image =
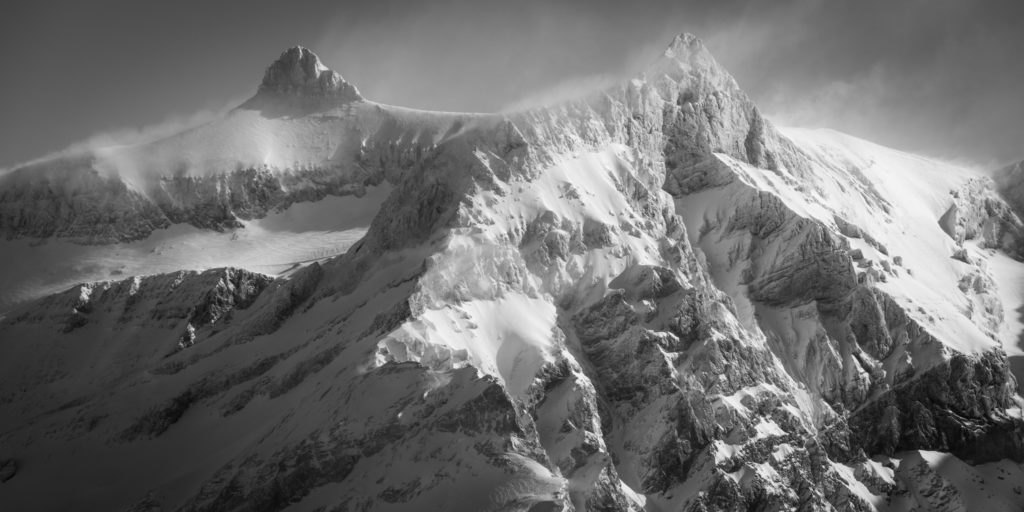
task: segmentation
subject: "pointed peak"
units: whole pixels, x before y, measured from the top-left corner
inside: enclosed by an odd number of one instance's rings
[[[271,65],[271,69],[275,67],[289,70],[293,69],[300,70],[311,75],[317,75],[324,71],[330,71],[327,67],[323,65],[318,56],[310,50],[302,46],[296,45],[285,50],[275,62]]]
[[[702,41],[694,35],[689,33],[682,33],[674,37],[663,53],[662,57],[656,60],[647,70],[648,74],[661,74],[666,75],[677,81],[684,77],[700,77],[720,79],[723,83],[732,81],[731,75],[716,61]]]
[[[664,52],[663,56],[665,60],[686,63],[696,67],[708,67],[717,66],[717,63],[707,48],[697,36],[689,33],[682,33],[674,37]]]
[[[694,35],[689,33],[682,33],[675,36],[664,52],[664,56],[670,58],[679,58],[698,53],[706,52],[706,49],[700,39]]]
[[[277,60],[268,67],[259,89],[259,93],[305,97],[325,97],[347,101],[362,99],[355,87],[345,81],[342,76],[323,65],[318,56],[310,50],[301,46],[294,46],[284,51]]]

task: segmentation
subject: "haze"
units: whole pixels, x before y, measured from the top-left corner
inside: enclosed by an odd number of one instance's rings
[[[659,54],[674,34],[685,31],[698,35],[771,119],[782,125],[829,127],[901,149],[992,166],[1024,158],[1024,102],[1019,88],[1024,79],[1024,60],[1017,54],[1024,45],[1024,4],[1015,1],[967,2],[944,0],[829,2],[652,1],[490,2],[452,0],[437,2],[232,1],[151,3],[123,1],[24,3],[7,7],[0,24],[0,54],[7,65],[0,92],[0,167],[15,164],[87,139],[124,143],[174,130],[241,102],[255,91],[265,67],[290,45],[306,45],[374,101],[426,109],[461,111],[497,111],[539,99],[556,98],[630,74]]]

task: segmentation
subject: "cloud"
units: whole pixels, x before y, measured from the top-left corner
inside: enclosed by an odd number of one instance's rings
[[[117,146],[125,146],[142,144],[170,136],[183,131],[206,123],[222,115],[228,108],[220,110],[202,110],[186,115],[174,115],[158,123],[141,127],[129,128],[123,128],[95,134],[80,142],[74,144],[68,148],[73,150],[80,148],[90,149]]]
[[[875,65],[867,72],[851,78],[832,80],[795,94],[793,87],[777,86],[767,91],[761,98],[760,107],[778,124],[785,126],[816,127],[829,127],[839,119],[848,127],[856,127],[858,131],[869,130],[885,106],[888,81],[883,66]]]

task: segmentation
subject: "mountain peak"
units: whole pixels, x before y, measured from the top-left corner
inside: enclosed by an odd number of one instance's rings
[[[268,94],[307,97],[327,97],[349,101],[362,99],[355,87],[344,80],[341,75],[324,66],[318,56],[310,50],[301,46],[294,46],[284,51],[276,61],[268,66],[258,92]]]
[[[663,53],[663,59],[670,62],[686,63],[692,66],[699,67],[718,67],[718,65],[708,49],[698,37],[689,33],[682,33],[675,36]]]
[[[695,35],[688,33],[682,33],[675,36],[664,51],[663,55],[659,58],[646,70],[648,74],[663,74],[677,80],[685,76],[702,76],[709,79],[719,80],[723,83],[734,82],[730,74],[717,62],[703,42]]]
[[[688,33],[682,33],[675,36],[664,52],[664,56],[668,58],[681,58],[696,53],[705,52],[706,50],[699,38],[692,34]]]

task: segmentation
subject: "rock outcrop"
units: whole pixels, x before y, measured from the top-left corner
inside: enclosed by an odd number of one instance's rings
[[[290,95],[314,98],[329,98],[345,102],[357,101],[362,99],[355,87],[347,82],[337,73],[324,66],[313,52],[300,46],[287,49],[267,70],[258,90],[259,94],[272,95]]]

